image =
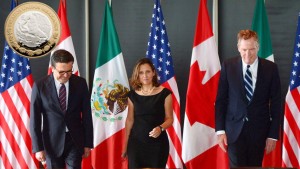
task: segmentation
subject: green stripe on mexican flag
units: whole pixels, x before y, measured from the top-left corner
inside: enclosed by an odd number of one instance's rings
[[[252,30],[257,32],[259,39],[260,46],[259,48],[258,55],[260,58],[264,58],[266,59],[274,62],[274,58],[273,54],[272,47],[270,32],[269,26],[268,19],[265,7],[264,0],[257,0],[253,18],[252,23]]]
[[[111,168],[121,164],[121,148],[123,143],[121,130],[125,128],[125,121],[127,114],[127,94],[129,90],[128,80],[125,67],[118,36],[114,23],[112,12],[110,5],[106,1],[105,11],[104,13],[99,46],[97,60],[95,69],[91,99],[92,114],[94,129],[94,144],[95,148],[92,152],[92,164],[94,168]]]

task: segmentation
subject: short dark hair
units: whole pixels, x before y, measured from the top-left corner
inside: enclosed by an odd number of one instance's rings
[[[73,64],[74,60],[74,59],[71,53],[63,49],[58,49],[60,50],[57,50],[52,54],[51,59],[51,66],[55,68],[57,62],[58,63],[67,63],[72,62]]]
[[[139,60],[138,61],[135,66],[133,70],[132,76],[131,77],[129,81],[130,81],[130,84],[133,89],[136,90],[140,89],[142,87],[142,83],[139,80],[139,76],[140,66],[146,64],[148,64],[151,68],[152,70],[155,74],[152,80],[153,86],[154,86],[158,87],[160,84],[158,80],[158,76],[156,72],[155,67],[150,59],[146,58],[143,58]]]

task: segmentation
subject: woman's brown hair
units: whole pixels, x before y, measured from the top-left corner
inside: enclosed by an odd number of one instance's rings
[[[139,60],[136,64],[133,70],[132,76],[131,77],[129,81],[131,87],[135,90],[139,90],[142,86],[141,82],[139,80],[139,76],[140,66],[146,64],[148,64],[151,68],[155,75],[153,76],[152,80],[153,86],[159,87],[157,86],[161,85],[159,84],[157,74],[154,66],[151,60],[147,58],[143,58]]]

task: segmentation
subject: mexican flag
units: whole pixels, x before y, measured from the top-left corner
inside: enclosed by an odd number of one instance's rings
[[[265,5],[264,0],[257,0],[256,3],[254,14],[252,22],[252,30],[256,31],[258,35],[259,39],[260,47],[258,53],[259,58],[263,58],[271,61],[274,62],[274,55],[273,55],[271,39],[269,26],[267,14],[265,7]],[[263,161],[263,167],[281,167],[281,149],[282,151],[281,143],[281,139],[276,142],[276,146],[275,150],[268,154],[265,154]]]
[[[266,12],[264,0],[257,0],[253,18],[252,23],[252,30],[258,33],[260,47],[259,48],[258,55],[260,58],[264,58],[266,59],[274,62],[274,58],[273,54],[272,47],[270,32],[267,14]]]
[[[116,29],[114,23],[111,6],[109,4],[107,0],[106,2],[101,32],[98,52],[96,66],[94,76],[91,100],[92,113],[94,129],[94,148],[91,154],[91,163],[93,168],[102,169],[113,169],[117,168],[119,169],[126,168],[127,164],[121,157],[123,141],[123,132],[125,132],[125,121],[127,114],[127,95],[129,88],[127,75]]]

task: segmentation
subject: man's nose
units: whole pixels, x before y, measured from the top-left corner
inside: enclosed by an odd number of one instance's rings
[[[245,54],[248,56],[250,55],[250,51],[248,50],[244,52],[246,53]]]

